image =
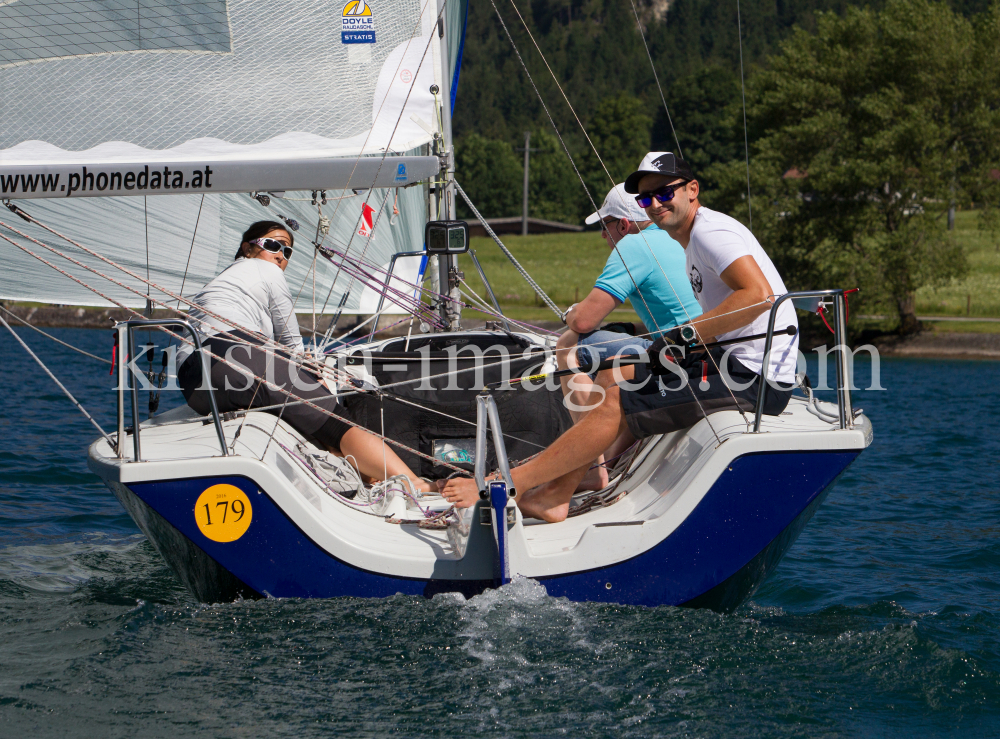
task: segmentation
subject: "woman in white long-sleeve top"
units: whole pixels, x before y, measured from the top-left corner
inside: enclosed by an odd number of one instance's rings
[[[374,481],[403,473],[421,490],[428,490],[430,485],[417,477],[382,440],[362,428],[354,427],[305,404],[293,404],[287,394],[271,386],[282,387],[320,407],[343,416],[343,408],[337,409],[337,399],[316,376],[289,359],[303,351],[303,342],[293,307],[293,301],[283,273],[293,252],[294,238],[284,225],[273,221],[256,222],[245,232],[234,263],[210,282],[191,301],[196,305],[188,312],[205,348],[227,362],[212,358],[210,380],[220,412],[284,404],[284,408],[269,410],[304,435],[356,463],[360,473]],[[201,361],[193,354],[181,363],[177,378],[189,406],[203,415],[210,412],[209,390],[202,383]],[[273,340],[286,350],[264,349],[262,345]],[[263,383],[231,365],[243,366],[253,375],[268,380]],[[216,316],[240,327],[236,329]]]

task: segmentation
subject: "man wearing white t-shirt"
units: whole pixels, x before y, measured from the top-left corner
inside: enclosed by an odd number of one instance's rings
[[[701,344],[766,333],[772,300],[788,291],[774,265],[751,232],[737,220],[702,206],[698,200],[700,186],[687,164],[669,152],[651,152],[625,181],[626,191],[637,195],[636,199],[653,221],[684,247],[688,277],[703,314],[692,322]],[[669,342],[681,343],[675,335],[650,346],[651,363],[636,369],[633,383],[646,383],[637,391],[621,393],[622,408],[632,434],[638,438],[691,426],[707,414],[726,409],[754,410],[763,360],[764,338],[703,352],[684,352],[683,358],[673,351],[669,362],[662,351]],[[796,335],[776,334],[773,339],[767,376],[771,388],[766,397],[765,414],[778,415],[787,404],[794,381],[798,349],[797,320],[793,306],[787,301],[778,310],[775,328],[796,327]],[[645,382],[651,374],[658,376],[657,382]]]
[[[768,256],[750,232],[736,220],[706,208],[698,201],[700,186],[689,166],[670,152],[652,152],[643,159],[637,171],[627,178],[624,184],[653,222],[684,247],[688,276],[703,313],[690,324],[697,332],[695,341],[681,342],[681,328],[673,329],[649,346],[650,363],[599,373],[597,383],[605,392],[605,401],[535,458],[511,471],[517,502],[524,515],[554,522],[565,519],[572,494],[592,463],[621,434],[630,433],[636,439],[689,427],[707,415],[724,410],[753,411],[757,399],[763,355],[763,339],[705,351],[692,345],[766,332],[769,310],[775,298],[787,290]],[[790,399],[797,358],[797,337],[784,334],[773,338],[764,413],[780,415]],[[456,478],[443,485],[443,496],[458,507],[472,507],[480,496],[473,480]],[[793,308],[787,301],[779,310],[776,327],[798,326]]]

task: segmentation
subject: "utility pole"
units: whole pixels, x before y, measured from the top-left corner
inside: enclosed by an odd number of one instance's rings
[[[950,186],[950,198],[949,207],[947,213],[947,230],[951,231],[955,229],[955,222],[956,204],[955,197],[957,174],[957,170],[954,157],[957,156],[957,140],[952,144],[953,160],[953,169],[952,178]],[[953,116],[957,116],[957,103],[953,103]]]
[[[525,134],[525,144],[523,148],[524,156],[524,164],[523,168],[524,172],[523,185],[522,214],[522,235],[528,235],[528,230],[529,176],[530,156],[530,151],[537,151],[538,148],[531,149],[530,144],[530,138],[531,134],[528,130]],[[518,151],[523,149],[514,149]]]

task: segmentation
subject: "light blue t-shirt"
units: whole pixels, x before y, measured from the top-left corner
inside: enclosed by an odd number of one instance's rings
[[[683,247],[655,224],[651,224],[640,234],[630,234],[621,239],[611,254],[595,286],[623,303],[630,298],[633,309],[651,332],[655,327],[665,331],[700,315],[702,311],[693,293],[687,273]],[[656,259],[650,254],[651,249]]]

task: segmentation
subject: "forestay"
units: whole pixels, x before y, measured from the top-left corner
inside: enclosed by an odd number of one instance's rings
[[[314,293],[312,276],[306,279],[318,217],[307,190],[328,190],[324,215],[333,218],[327,243],[376,264],[387,264],[391,252],[419,249],[426,215],[423,187],[403,189],[436,173],[440,165],[427,146],[441,126],[436,104],[449,89],[457,57],[445,48],[455,29],[442,37],[435,30],[439,18],[462,20],[464,1],[450,8],[435,0],[376,0],[333,4],[316,0],[256,0],[128,3],[117,0],[17,0],[0,6],[0,194],[5,198],[46,198],[21,204],[35,217],[115,261],[145,273],[148,233],[150,279],[171,290],[191,295],[233,258],[240,231],[253,221],[280,213],[301,222],[296,254],[287,273],[300,310],[310,310]],[[1,241],[9,267],[0,277],[0,298],[105,306],[105,301]],[[316,271],[316,305],[334,309],[349,281],[343,276],[327,302],[336,268],[322,262]],[[85,279],[115,299],[139,308],[146,300],[87,273]],[[272,198],[270,213],[244,193],[287,190],[287,199]],[[15,218],[14,224],[55,246],[78,250]],[[361,288],[357,284],[345,310],[360,311]],[[62,262],[58,265],[83,278],[80,268]],[[435,84],[443,91],[436,99],[429,89]]]

